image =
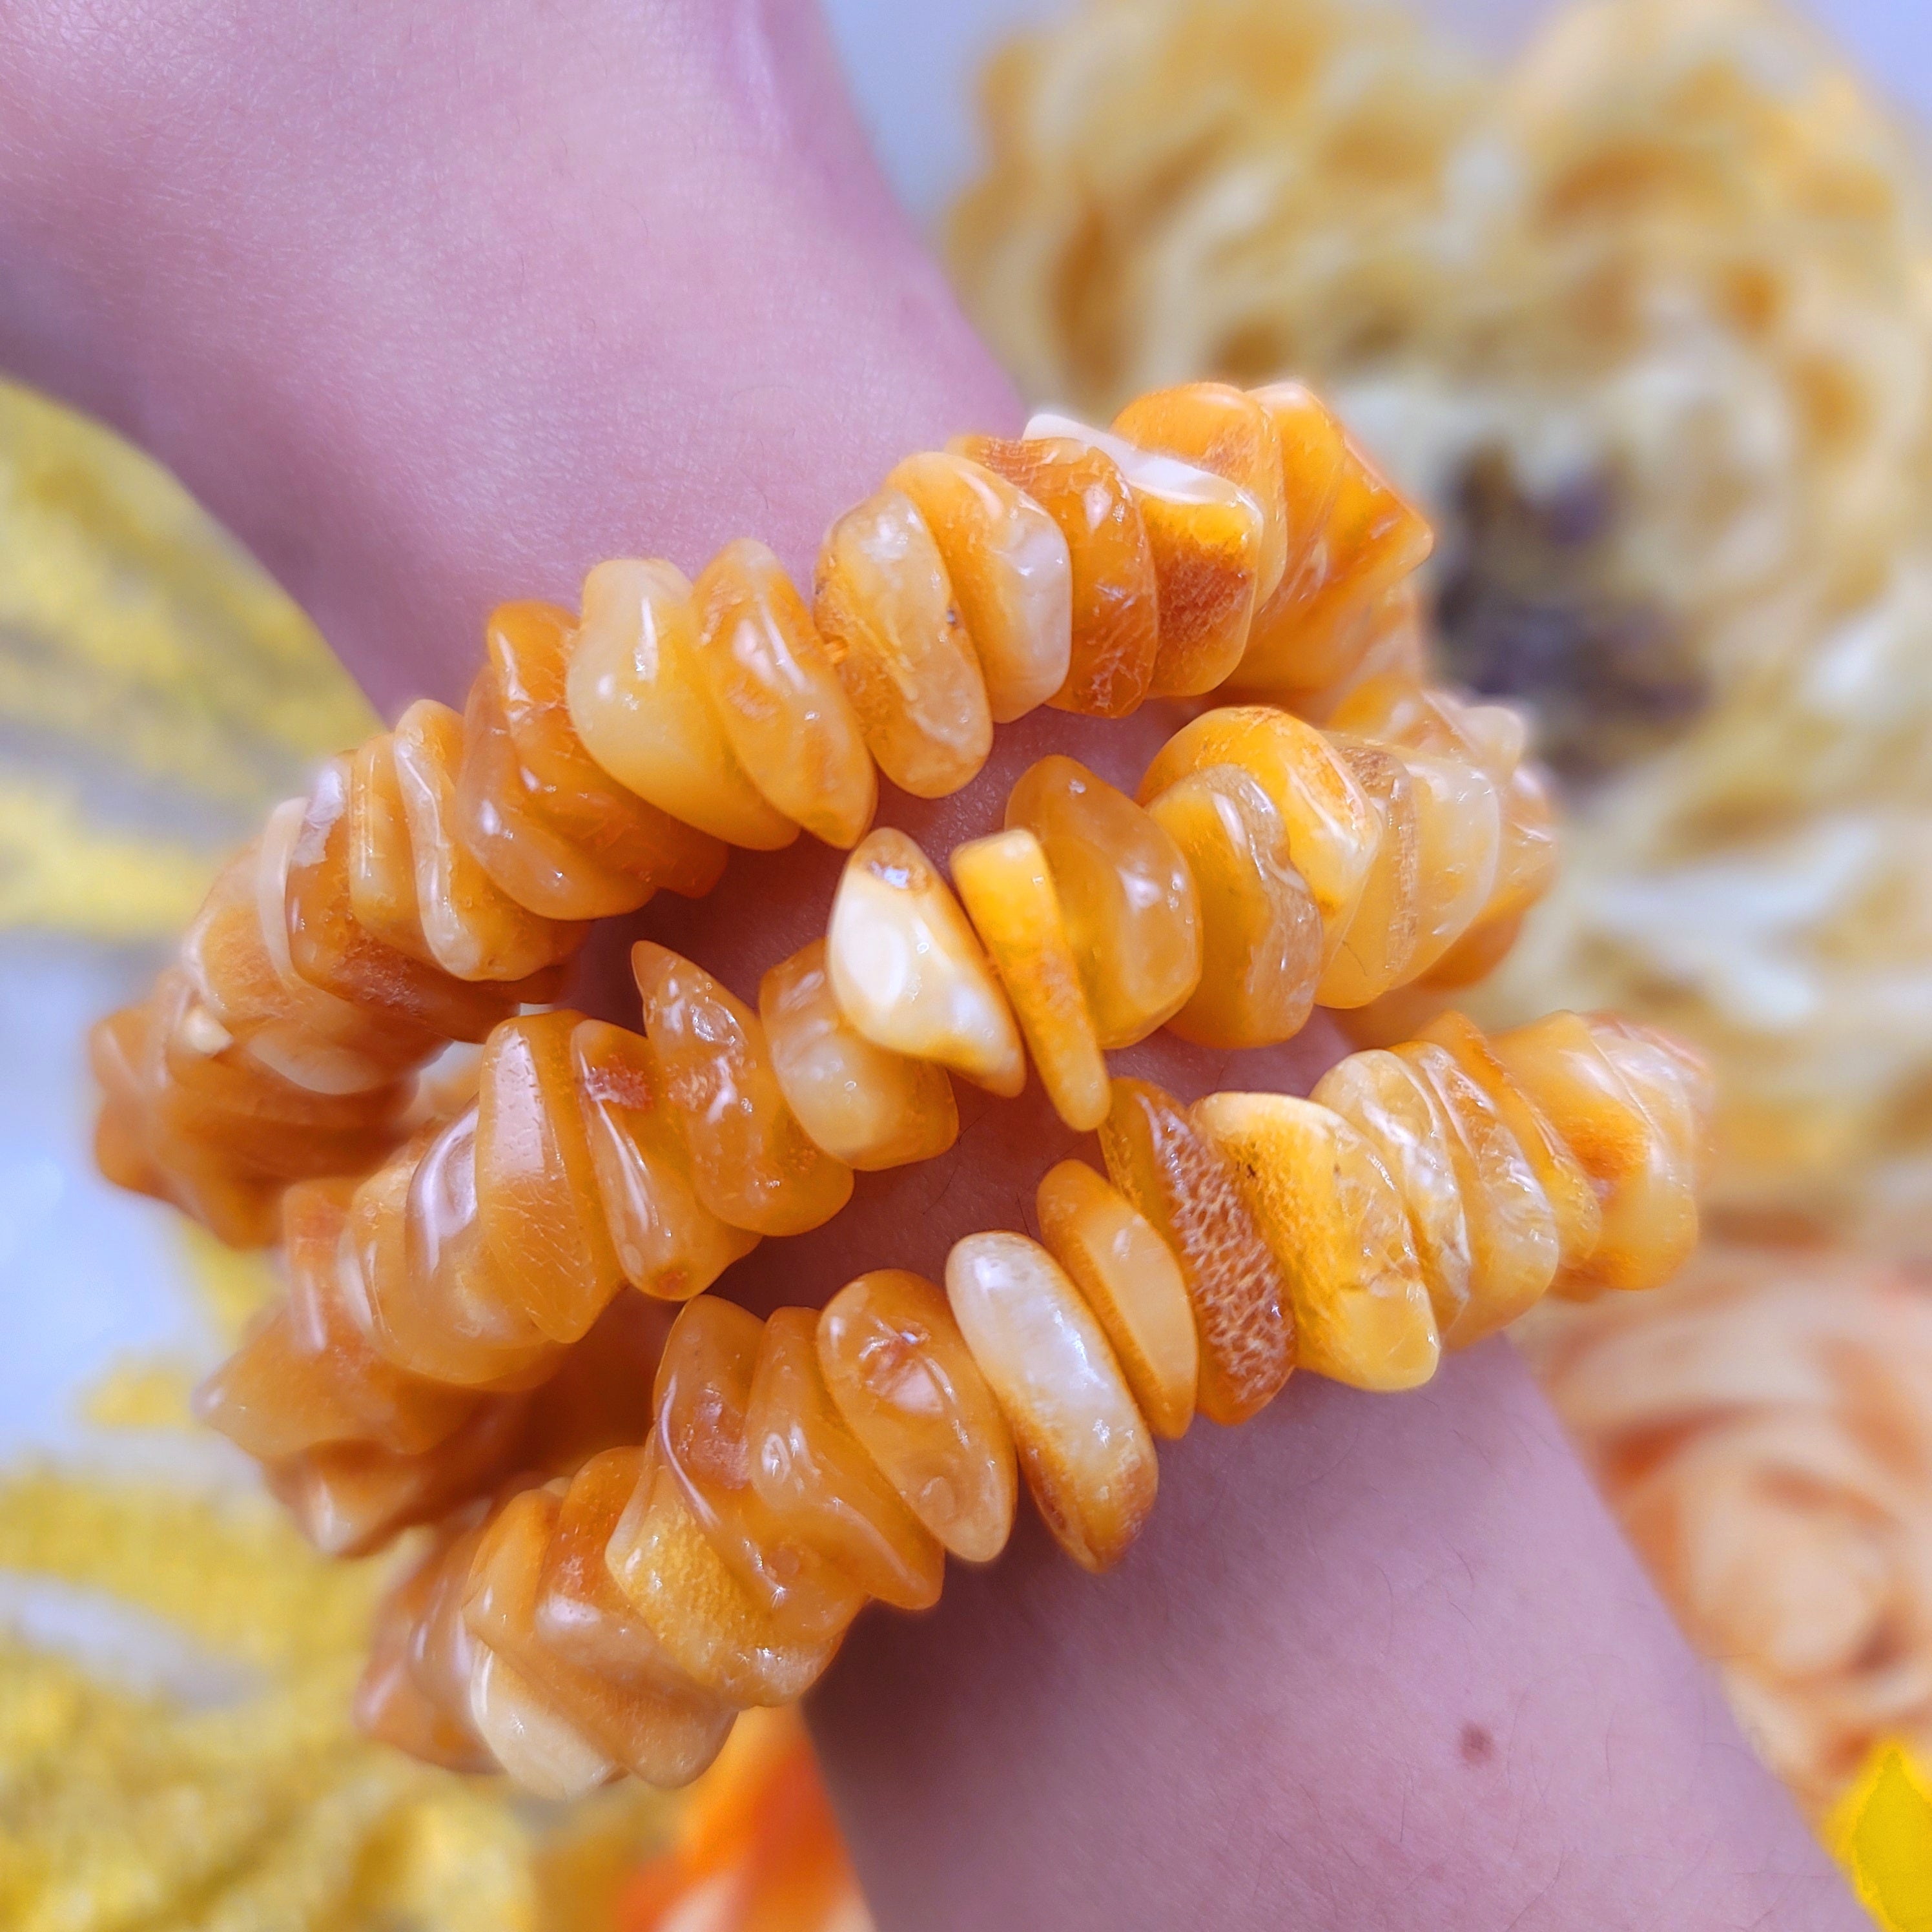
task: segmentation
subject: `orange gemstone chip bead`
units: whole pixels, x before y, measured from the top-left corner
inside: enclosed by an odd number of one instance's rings
[[[663,1072],[674,1114],[685,1141],[694,1188],[706,1207],[733,1226],[766,1234],[794,1234],[821,1225],[842,1209],[852,1192],[852,1170],[812,1142],[784,1099],[759,1018],[711,976],[682,957],[649,941],[640,941],[632,948],[632,970],[644,1001],[646,1034]]]

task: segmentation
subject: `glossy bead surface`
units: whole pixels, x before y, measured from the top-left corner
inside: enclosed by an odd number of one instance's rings
[[[1118,467],[1102,452],[1083,442],[1060,439],[1015,440],[980,436],[956,438],[949,448],[1002,476],[1046,511],[1058,526],[1069,548],[1071,576],[1070,658],[1066,680],[1048,701],[1058,708],[1106,717],[1124,716],[1138,707],[1148,691],[1159,644],[1157,588],[1147,530]]]
[[[988,1562],[1004,1549],[1011,1529],[1017,1490],[1012,1434],[940,1289],[920,1276],[902,1270],[877,1270],[856,1278],[831,1300],[818,1319],[816,1348],[827,1389],[844,1422],[913,1514],[950,1552],[968,1562]]]
[[[1107,1072],[1084,998],[1078,968],[1043,849],[1031,832],[1014,829],[955,847],[950,861],[954,881],[979,938],[990,955],[1049,1097],[1063,1120],[1077,1132],[1091,1131],[1105,1116],[1108,1102]]]
[[[990,714],[995,724],[1013,721],[1051,698],[1067,680],[1071,651],[1072,566],[1066,540],[1050,515],[1012,484],[984,466],[951,452],[928,452],[906,459],[890,472],[886,487],[900,490],[914,503],[936,544],[985,682]]]
[[[1404,760],[1389,751],[1363,740],[1336,734],[1329,741],[1350,772],[1378,821],[1376,840],[1360,896],[1333,950],[1317,988],[1316,1000],[1324,1006],[1346,1008],[1364,1006],[1409,978],[1418,938],[1420,897],[1418,832],[1414,784]]]
[[[730,748],[698,660],[697,622],[689,583],[671,565],[658,560],[619,560],[599,564],[584,580],[581,622],[572,651],[566,684],[569,719],[592,758],[618,783],[670,816],[730,844],[760,850],[783,848],[796,836],[797,826],[760,794]]]
[[[1219,1424],[1236,1424],[1257,1413],[1280,1390],[1295,1364],[1296,1338],[1288,1280],[1246,1201],[1232,1166],[1172,1096],[1147,1082],[1116,1078],[1109,1114],[1100,1132],[1103,1156],[1113,1185],[1159,1234],[1179,1262],[1200,1346],[1197,1403],[1201,1412]]]
[[[1257,605],[1264,605],[1280,582],[1286,566],[1290,536],[1282,447],[1274,418],[1256,398],[1225,382],[1195,382],[1148,392],[1126,405],[1111,425],[1114,434],[1146,449],[1169,452],[1229,481],[1250,495],[1261,512],[1261,533],[1256,560]]]
[[[1600,1237],[1603,1212],[1590,1179],[1570,1148],[1505,1067],[1487,1036],[1463,1015],[1451,1012],[1439,1016],[1420,1031],[1419,1040],[1448,1051],[1462,1072],[1480,1087],[1521,1148],[1555,1217],[1560,1269],[1574,1268],[1594,1251]]]
[[[572,1477],[543,1544],[532,1623],[533,1634],[548,1654],[595,1681],[599,1692],[598,1730],[610,1749],[632,1772],[656,1786],[675,1786],[688,1782],[712,1762],[736,1714],[728,1700],[698,1686],[679,1671],[616,1585],[606,1562],[606,1546],[638,1485],[646,1460],[641,1447],[610,1449],[593,1457]]]
[[[802,600],[770,548],[748,538],[728,544],[706,567],[693,587],[698,628],[697,659],[724,735],[741,769],[776,808],[828,844],[848,850],[866,832],[876,804],[876,775],[858,721]]]
[[[776,1312],[765,1325],[746,1413],[745,1436],[752,1485],[763,1504],[786,1528],[825,1558],[866,1594],[907,1609],[926,1608],[938,1599],[944,1576],[944,1551],[936,1538],[918,1521],[847,1425],[826,1387],[818,1354],[818,1313],[809,1309],[787,1308]]]
[[[985,681],[936,542],[912,500],[901,490],[887,488],[836,520],[828,532],[815,569],[814,616],[874,759],[900,788],[922,797],[946,796],[976,776],[992,747],[992,720]]]
[[[692,1514],[654,1441],[644,1459],[637,1485],[608,1542],[609,1572],[632,1609],[683,1675],[736,1705],[779,1705],[793,1701],[812,1685],[836,1653],[838,1636],[806,1639],[759,1603],[711,1541]]]
[[[632,949],[632,969],[643,1001],[646,1031],[688,1156],[692,1183],[701,1202],[721,1219],[761,1235],[797,1234],[823,1224],[843,1208],[852,1191],[852,1170],[814,1144],[791,1111],[772,1067],[762,1026],[757,1017],[722,985],[691,962],[650,941],[640,941]]]
[[[767,971],[760,983],[759,1006],[774,1071],[788,1103],[811,1139],[829,1154],[858,1171],[874,1171],[933,1159],[952,1145],[958,1130],[958,1108],[950,1079],[942,1066],[879,1046],[854,1028],[837,1004],[826,968],[825,942],[819,940]]]
[[[1027,424],[1029,440],[1067,440],[1098,448],[1114,463],[1127,483],[1147,534],[1156,584],[1158,641],[1148,690],[1151,696],[1194,695],[1215,688],[1232,672],[1246,648],[1254,614],[1264,520],[1260,504],[1244,489],[1228,478],[1169,452],[1142,448],[1128,440],[1052,414],[1041,414]]]
[[[1202,962],[1196,992],[1167,1023],[1171,1030],[1196,1044],[1223,1048],[1261,1046],[1290,1039],[1305,1025],[1312,1009],[1322,952],[1322,921],[1306,884],[1284,856],[1286,844],[1281,817],[1255,776],[1239,765],[1205,766],[1150,799],[1147,809],[1183,854],[1199,898]]]
[[[670,1302],[686,1300],[712,1285],[730,1264],[757,1246],[760,1236],[722,1220],[699,1196],[685,1138],[672,1112],[665,1077],[646,1039],[605,1022],[584,1019],[572,1030],[570,1048],[579,1104],[603,1213],[614,1252],[626,1280],[644,1293]]]
[[[619,1768],[596,1743],[573,1724],[528,1676],[484,1642],[477,1642],[468,1698],[470,1720],[501,1768],[522,1788],[538,1798],[560,1802],[580,1798],[616,1775]]]
[[[455,782],[462,754],[463,724],[454,711],[432,700],[420,700],[405,710],[394,734],[393,752],[414,866],[416,910],[428,951],[436,963],[459,979],[518,980],[571,954],[584,933],[581,923],[554,921],[526,910],[498,886],[459,837]]]
[[[1324,963],[1332,959],[1364,892],[1379,842],[1381,822],[1373,805],[1348,766],[1320,732],[1291,714],[1268,706],[1222,708],[1203,713],[1167,741],[1143,778],[1139,794],[1144,802],[1204,766],[1233,764],[1256,778],[1281,817],[1287,845],[1284,857],[1303,877],[1323,922]]]
[[[1456,1322],[1441,1331],[1445,1347],[1462,1348],[1509,1323],[1546,1293],[1556,1273],[1559,1247],[1556,1214],[1522,1146],[1482,1089],[1443,1048],[1426,1042],[1409,1042],[1396,1050],[1440,1096],[1449,1130],[1445,1136],[1466,1205],[1473,1264],[1471,1302]]]
[[[1021,776],[1009,796],[1004,817],[1007,829],[1029,831],[1040,843],[1060,905],[1097,1039],[1109,1050],[1132,1045],[1154,1032],[1184,1004],[1201,981],[1202,963],[1199,903],[1191,872],[1172,837],[1148,812],[1074,760],[1056,755],[1039,760]]]
[[[1576,1273],[1582,1282],[1628,1290],[1657,1286],[1677,1271],[1696,1244],[1698,1218],[1695,1189],[1700,1148],[1673,1140],[1602,1049],[1596,1017],[1560,1012],[1493,1037],[1494,1052],[1512,1078],[1547,1118],[1592,1180],[1601,1207],[1601,1227],[1598,1245]]]
[[[476,1151],[476,1184],[481,1229],[493,1268],[509,1296],[544,1334],[560,1342],[574,1341],[587,1330],[622,1279],[602,1211],[593,1160],[575,1098],[570,1037],[580,1016],[563,1010],[518,1017],[496,1028],[486,1046],[481,1070]]]
[[[761,1612],[800,1642],[835,1637],[855,1615],[862,1598],[858,1585],[797,1532],[801,1514],[783,1516],[770,1506],[753,1479],[756,1448],[748,1432],[752,1388],[765,1325],[748,1312],[717,1296],[697,1298],[681,1310],[667,1340],[656,1379],[654,1438],[661,1460],[676,1480],[686,1506]]]
[[[700,897],[715,886],[728,856],[724,842],[668,814],[614,782],[586,748],[570,718],[568,679],[578,620],[562,608],[535,601],[500,605],[492,613],[485,631],[488,659],[529,804],[562,836],[606,868],[650,886]]]
[[[1177,1258],[1153,1227],[1113,1186],[1082,1161],[1067,1160],[1043,1176],[1035,1197],[1043,1244],[1070,1277],[1101,1324],[1138,1404],[1154,1434],[1170,1439],[1183,1436],[1194,1413],[1200,1351],[1185,1286]]]
[[[941,875],[912,840],[896,830],[881,828],[868,836],[847,862],[835,895],[826,938],[826,968],[839,1009],[857,1032],[880,1047],[950,1068],[994,1092],[1011,1097],[1024,1086],[1025,1062],[1019,1034],[1008,1002],[964,914]]]
[[[1300,1361],[1312,1371],[1366,1390],[1412,1388],[1432,1376],[1440,1354],[1438,1331],[1400,1196],[1366,1139],[1338,1115],[1318,1104],[1279,1094],[1224,1093],[1208,1096],[1192,1109],[1192,1120],[1230,1162],[1244,1196],[1291,1287]]]
[[[946,1294],[962,1334],[1012,1427],[1022,1467],[1036,1504],[1057,1539],[1084,1568],[1101,1571],[1120,1560],[1154,1504],[1158,1474],[1153,1443],[1102,1330],[1067,1276],[1040,1245],[1016,1234],[982,1233],[956,1243],[946,1262]]]
[[[1425,560],[1433,542],[1428,524],[1357,451],[1325,407],[1299,383],[1284,382],[1252,392],[1274,424],[1284,457],[1283,473],[1291,538],[1286,567],[1274,595],[1256,616],[1248,650],[1232,681],[1243,693],[1286,698],[1330,684],[1349,667],[1352,639],[1348,620]]]
[[[1439,1095],[1409,1060],[1392,1051],[1372,1049],[1350,1054],[1324,1076],[1310,1097],[1339,1114],[1369,1142],[1396,1187],[1405,1208],[1439,1333],[1447,1337],[1471,1304],[1474,1264],[1462,1185],[1450,1144],[1456,1136]]]
[[[1402,759],[1410,774],[1416,818],[1418,896],[1415,947],[1408,966],[1412,976],[1426,976],[1472,926],[1491,897],[1496,877],[1502,835],[1499,794],[1486,773],[1470,761],[1440,752],[1406,750]]]

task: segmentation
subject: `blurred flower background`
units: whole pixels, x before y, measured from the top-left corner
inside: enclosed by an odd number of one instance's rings
[[[1851,1865],[1881,1923],[1932,1922],[1932,178],[1916,136],[1811,28],[1763,0],[1607,0],[1564,8],[1506,64],[1461,53],[1420,16],[1346,0],[1096,0],[1001,52],[987,76],[987,168],[951,216],[948,255],[968,305],[1028,396],[1105,415],[1136,390],[1198,375],[1309,377],[1438,520],[1430,586],[1446,674],[1528,705],[1571,809],[1565,879],[1483,1002],[1493,1015],[1616,1004],[1684,1028],[1717,1057],[1724,1086],[1714,1237],[1677,1289],[1554,1314],[1520,1338],[1692,1639],[1717,1663],[1750,1736]],[[167,478],[106,436],[21,392],[0,388],[0,956],[8,1104],[0,1119],[0,1297],[26,1341],[0,1403],[0,1922],[44,1932],[152,1926],[817,1929],[866,1923],[801,1735],[787,1720],[747,1727],[689,1799],[620,1789],[566,1810],[406,1763],[354,1738],[345,1695],[382,1564],[322,1564],[187,1424],[186,1390],[272,1286],[267,1264],[225,1254],[88,1174],[79,1036],[180,929],[220,853],[367,722],[362,704],[302,618]]]

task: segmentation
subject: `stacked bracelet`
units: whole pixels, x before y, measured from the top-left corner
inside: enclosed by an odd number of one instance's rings
[[[800,1694],[867,1596],[913,1608],[937,1597],[944,1553],[987,1561],[1009,1532],[1018,1466],[1056,1537],[1090,1568],[1118,1559],[1153,1502],[1155,1436],[1254,1414],[1300,1365],[1367,1389],[1407,1388],[1541,1297],[1660,1281],[1694,1240],[1702,1070],[1660,1034],[1565,1014],[1492,1042],[1453,1014],[1407,1045],[1344,1060],[1308,1099],[1223,1092],[1186,1108],[1154,1087],[1110,1078],[1105,1054],[1161,1028],[1220,1049],[1286,1040],[1318,1004],[1360,1010],[1405,987],[1466,985],[1499,958],[1552,870],[1551,808],[1514,714],[1424,686],[1408,579],[1429,533],[1304,390],[1199,384],[1142,398],[1102,433],[1057,418],[910,459],[826,536],[809,610],[768,550],[734,542],[691,583],[664,562],[610,562],[590,573],[579,616],[536,603],[501,608],[463,716],[426,700],[325,772],[225,869],[154,994],[95,1029],[101,1167],[244,1244],[282,1238],[290,1290],[201,1391],[201,1413],[249,1452],[321,1547],[347,1554],[436,1522],[435,1546],[386,1610],[361,1708],[377,1733],[444,1762],[502,1765],[538,1790],[574,1790],[621,1769],[674,1783],[708,1762],[736,1708]],[[702,1292],[757,1243],[824,1226],[862,1171],[931,1159],[958,1132],[953,1078],[1016,1095],[1029,1060],[1066,1124],[1099,1134],[1109,1178],[1067,1160],[1039,1184],[1040,1243],[993,1232],[957,1244],[939,1288],[890,1270],[766,1323]],[[850,854],[818,939],[766,973],[754,1012],[694,962],[647,940],[633,948],[642,1034],[542,1004],[593,920],[716,885],[730,846],[777,850],[804,830]],[[1069,758],[1042,759],[1013,785],[1000,829],[935,859],[874,818],[879,779],[935,798],[976,777],[1001,724],[1043,702],[1104,717],[1212,692],[1238,700],[1181,724],[1129,797]],[[428,1105],[416,1076],[452,1040],[481,1042],[473,1093]]]
[[[1153,1506],[1158,1478],[1154,1436],[1180,1436],[1197,1409],[1225,1424],[1256,1414],[1298,1365],[1370,1388],[1409,1388],[1432,1373],[1439,1349],[1490,1334],[1550,1288],[1646,1287],[1668,1275],[1694,1241],[1703,1075],[1682,1051],[1643,1028],[1564,1014],[1492,1041],[1453,1016],[1418,1044],[1345,1059],[1309,1099],[1223,1092],[1186,1108],[1144,1082],[1116,1081],[1100,1138],[1109,1179],[1071,1160],[1043,1178],[1037,1204],[1042,1242],[1001,1232],[969,1235],[952,1249],[944,1288],[898,1270],[862,1275],[820,1311],[785,1308],[766,1322],[716,1296],[694,1299],[676,1318],[658,1368],[649,1434],[566,1465],[526,1457],[494,1495],[451,1516],[384,1610],[358,1706],[365,1728],[420,1754],[464,1768],[503,1768],[534,1791],[566,1796],[621,1772],[675,1784],[704,1768],[742,1706],[790,1702],[815,1682],[866,1598],[920,1609],[938,1597],[945,1555],[985,1562],[1006,1544],[1020,1472],[1055,1538],[1085,1568],[1102,1570],[1124,1554]]]

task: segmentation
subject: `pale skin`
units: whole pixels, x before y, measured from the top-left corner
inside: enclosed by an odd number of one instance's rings
[[[1021,410],[892,204],[851,119],[818,21],[803,0],[245,0],[179,7],[0,3],[0,363],[103,416],[169,463],[302,602],[381,707],[424,692],[460,703],[489,605],[512,595],[573,600],[583,571],[605,556],[656,553],[694,571],[727,538],[758,535],[803,578],[828,518],[873,488],[898,457],[967,428],[1011,430]],[[1262,1418],[1236,1432],[1203,1424],[1163,1459],[1160,1502],[1141,1544],[1104,1580],[1077,1571],[1030,1522],[993,1570],[953,1574],[932,1616],[868,1615],[811,1707],[830,1781],[884,1932],[1214,1926],[1355,1932],[1846,1930],[1865,1922],[1676,1633],[1506,1342],[1451,1359],[1425,1392],[1374,1398],[1298,1376]],[[1034,1182],[1069,1142],[1034,1094],[1012,1106],[974,1100],[952,1156],[870,1182],[832,1227],[752,1258],[746,1298],[820,1299],[860,1268],[895,1263],[935,1273],[949,1240],[975,1228],[1024,1226]],[[710,902],[654,903],[635,922],[752,994],[762,968],[821,929],[837,858],[808,842],[776,860],[739,856]],[[1013,777],[1046,749],[1067,750],[1129,785],[1174,720],[1153,712],[1114,725],[1043,711],[1004,731],[987,774],[938,807],[887,794],[883,813],[936,850],[992,824]],[[1228,1060],[1158,1041],[1120,1060],[1178,1089],[1306,1085],[1340,1046],[1320,1023],[1286,1050]],[[635,1023],[607,949],[576,997]]]

